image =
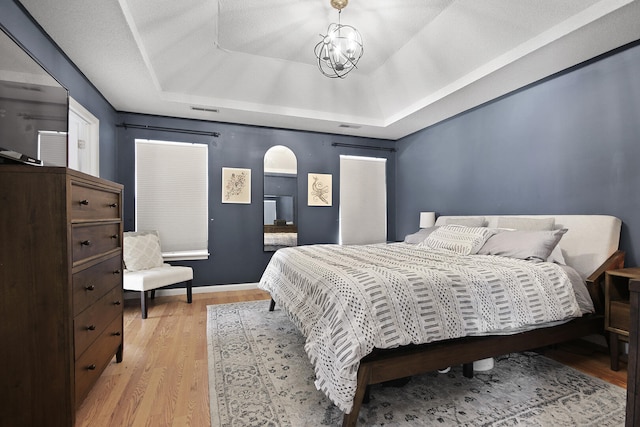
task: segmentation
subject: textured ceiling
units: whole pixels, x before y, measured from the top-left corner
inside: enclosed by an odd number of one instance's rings
[[[338,13],[326,0],[184,0],[178,1],[132,0],[81,2],[70,0],[20,0],[26,8],[117,110],[382,138],[397,139],[593,57],[640,38],[640,0],[352,0],[342,13],[341,22],[357,27],[363,36],[365,52],[357,68],[343,80],[325,78],[318,70],[312,50],[331,22],[337,21]]]

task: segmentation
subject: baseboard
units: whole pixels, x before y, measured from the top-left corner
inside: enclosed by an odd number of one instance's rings
[[[192,294],[205,293],[218,292],[233,291],[257,289],[257,283],[244,283],[242,284],[235,284],[215,285],[192,287]],[[156,297],[164,296],[185,295],[186,293],[185,288],[177,288],[173,289],[157,289],[155,293]],[[138,292],[128,292],[124,294],[126,299],[140,298]]]

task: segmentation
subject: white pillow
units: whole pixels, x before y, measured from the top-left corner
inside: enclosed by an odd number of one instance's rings
[[[477,217],[454,217],[446,219],[446,225],[460,225],[470,227],[481,227],[485,226],[486,222],[484,215]]]
[[[458,225],[446,225],[440,227],[432,233],[420,245],[429,247],[435,249],[440,249],[450,251],[462,255],[468,255],[477,253],[484,244],[496,231],[485,227],[470,227]]]
[[[404,242],[410,244],[417,244],[422,242],[434,231],[439,227],[434,225],[433,227],[423,228],[416,232],[405,236]]]
[[[163,262],[159,238],[155,231],[149,232],[124,232],[123,247],[123,259],[127,270],[132,271],[144,270],[162,266]]]

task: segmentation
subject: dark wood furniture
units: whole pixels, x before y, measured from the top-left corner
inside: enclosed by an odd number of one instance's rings
[[[517,334],[503,336],[469,337],[421,345],[401,347],[396,349],[375,350],[361,361],[358,373],[358,383],[352,411],[343,417],[343,426],[355,426],[368,385],[425,373],[448,366],[473,363],[473,361],[514,352],[534,349],[582,337],[590,334],[603,333],[604,327],[604,291],[605,271],[620,268],[624,265],[624,252],[617,251],[587,279],[587,285],[596,310],[595,314],[577,318],[558,326],[548,327]]]
[[[629,281],[635,279],[640,279],[640,268],[623,268],[608,271],[606,272],[605,285],[605,329],[609,335],[610,362],[612,370],[617,371],[619,368],[620,341],[628,341],[630,322],[630,302]]]
[[[0,426],[74,426],[75,411],[115,354],[118,362],[122,360],[123,345],[122,286],[122,185],[64,168],[0,165],[0,311],[2,315],[0,326],[0,357],[3,372],[0,376]]]
[[[297,226],[293,225],[264,225],[263,228],[263,232],[266,233],[297,233]]]
[[[629,340],[629,355],[627,371],[627,392],[626,423],[626,427],[640,426],[640,360],[638,352],[640,343],[640,280],[631,279],[629,283],[630,299],[630,317]]]

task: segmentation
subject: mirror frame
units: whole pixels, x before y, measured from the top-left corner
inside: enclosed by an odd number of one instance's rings
[[[268,149],[264,156],[263,210],[263,250],[268,253],[284,247],[297,246],[298,219],[297,198],[298,187],[297,170],[297,158],[291,149],[282,145],[275,145]],[[279,210],[277,205],[279,197],[291,197],[292,202],[291,211],[291,217],[283,218],[278,218],[278,213],[285,209],[281,206]],[[267,201],[274,201],[274,212],[273,223],[267,223]]]

